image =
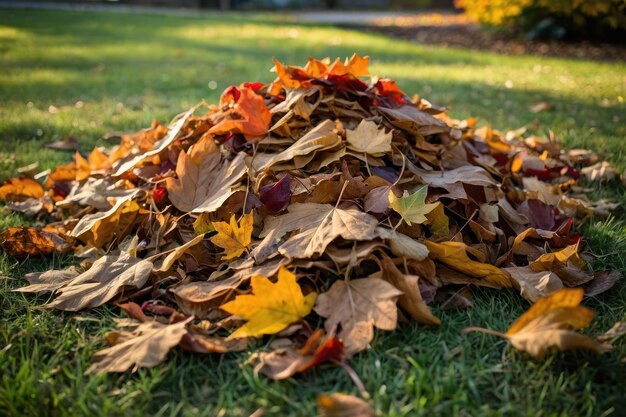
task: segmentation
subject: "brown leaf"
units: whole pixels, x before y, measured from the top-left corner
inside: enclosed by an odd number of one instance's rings
[[[26,292],[30,292],[38,294],[53,292],[70,282],[73,279],[81,273],[74,265],[69,268],[64,270],[53,270],[41,272],[35,272],[26,274],[24,278],[29,281],[30,285],[16,289],[13,291]]]
[[[334,333],[340,327],[337,336],[344,341],[346,353],[350,355],[365,349],[374,336],[373,330],[374,326],[382,330],[395,330],[397,319],[396,301],[402,292],[389,283],[377,278],[363,278],[346,281],[339,280],[334,283],[328,291],[319,295],[314,309],[317,314],[326,318],[325,327],[328,333]]]
[[[222,159],[222,155],[215,143],[212,136],[206,135],[193,146],[188,155],[185,151],[179,153],[176,169],[177,178],[167,178],[166,182],[169,198],[176,208],[184,212],[212,212],[218,209],[233,193],[232,188],[246,172],[245,153],[239,153],[231,162]]]
[[[564,287],[560,278],[552,272],[546,271],[535,272],[529,266],[520,267],[512,266],[514,267],[502,268],[503,270],[508,272],[519,289],[522,296],[530,302],[536,302],[539,298],[547,296],[556,291]]]
[[[187,333],[186,326],[189,320],[167,325],[153,321],[139,324],[133,331],[116,331],[106,339],[118,341],[115,345],[97,352],[93,358],[94,363],[87,369],[86,373],[123,372],[131,368],[134,373],[139,367],[153,367],[161,363],[165,358],[170,349],[177,345]]]
[[[440,320],[432,314],[430,309],[423,300],[418,284],[419,277],[414,275],[405,275],[398,269],[390,258],[386,257],[381,260],[382,278],[404,293],[398,297],[398,305],[405,311],[415,320],[424,324],[436,325],[440,324]]]
[[[73,239],[61,234],[40,230],[34,227],[12,227],[0,232],[0,248],[5,251],[8,255],[18,258],[23,258],[27,256],[42,256],[49,255],[53,253],[61,253],[70,249],[73,243]]]
[[[150,261],[138,259],[123,252],[118,256],[110,255],[99,258],[88,270],[77,276],[63,286],[56,290],[58,295],[48,306],[67,311],[75,311],[99,306],[111,300],[126,288],[137,289],[143,286],[151,273],[153,266]]]

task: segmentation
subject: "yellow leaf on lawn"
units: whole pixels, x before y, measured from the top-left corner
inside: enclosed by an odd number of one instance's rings
[[[230,260],[241,256],[251,242],[251,235],[253,227],[253,213],[251,212],[242,217],[238,226],[234,213],[231,217],[230,224],[223,222],[213,222],[213,227],[218,233],[210,239],[212,243],[224,249],[226,254],[221,258],[224,260]]]
[[[296,276],[285,268],[281,267],[278,273],[277,282],[273,283],[265,276],[258,275],[251,277],[251,284],[252,294],[240,295],[233,300],[221,306],[220,309],[249,321],[229,336],[228,340],[244,337],[254,337],[266,334],[274,334],[283,330],[293,323],[308,315],[311,311],[318,295],[314,292],[304,296],[300,287],[297,283]]]
[[[579,305],[584,295],[583,288],[563,288],[544,298],[539,299],[532,307],[516,320],[506,333],[502,334],[478,328],[470,328],[465,331],[482,331],[496,334],[509,340],[513,347],[526,352],[536,359],[541,359],[552,348],[556,348],[562,351],[573,349],[587,349],[599,354],[611,350],[610,346],[602,344],[584,335],[573,331],[587,326],[595,315],[591,309]]]
[[[0,185],[0,201],[6,202],[9,201],[22,201],[28,198],[33,198],[38,199],[42,197],[44,193],[43,187],[35,180],[25,177],[20,177],[18,178],[10,178]]]

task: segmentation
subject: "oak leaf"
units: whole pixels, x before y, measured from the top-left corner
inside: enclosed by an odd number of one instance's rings
[[[248,321],[245,324],[230,335],[228,339],[244,337],[254,337],[266,334],[276,334],[291,324],[307,316],[313,307],[317,294],[313,292],[304,296],[301,289],[296,280],[296,276],[285,268],[281,267],[278,274],[276,283],[272,283],[267,277],[259,275],[253,276],[251,280],[252,294],[242,295],[237,296],[234,300],[222,305],[221,309]]]
[[[336,281],[328,291],[319,295],[315,307],[315,312],[321,316],[326,318],[325,327],[328,333],[332,333],[338,330],[337,337],[343,340],[346,352],[349,355],[364,350],[372,339],[374,335],[373,330],[374,326],[382,330],[394,330],[397,323],[397,311],[396,302],[402,292],[386,281],[376,278],[363,278],[346,281],[342,280]]]
[[[221,258],[224,260],[230,260],[239,257],[247,248],[251,242],[251,237],[253,226],[253,211],[242,217],[238,225],[234,214],[231,216],[230,223],[222,222],[213,222],[213,227],[218,233],[210,239],[212,243],[224,249],[226,254]]]
[[[426,215],[436,208],[439,203],[432,203],[426,204],[425,201],[428,190],[426,185],[411,194],[405,190],[402,197],[398,198],[392,190],[390,190],[388,196],[389,202],[389,206],[401,216],[401,220],[405,221],[410,227],[413,223],[420,224],[428,221]]]

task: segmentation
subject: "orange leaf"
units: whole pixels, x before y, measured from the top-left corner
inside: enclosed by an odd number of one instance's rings
[[[0,247],[9,255],[14,257],[21,258],[28,256],[39,256],[48,255],[52,253],[60,253],[69,250],[71,247],[72,239],[62,235],[50,232],[42,231],[34,227],[11,227],[0,233]]]
[[[44,193],[43,187],[35,180],[25,177],[20,177],[16,178],[11,178],[6,180],[0,187],[0,201],[22,201],[28,198],[34,198],[38,199],[42,197]]]
[[[218,135],[229,133],[239,133],[243,134],[248,138],[261,136],[267,133],[271,119],[271,115],[264,101],[263,97],[255,93],[252,89],[244,87],[236,90],[239,92],[239,97],[234,97],[229,93],[231,89],[227,89],[223,95],[220,102],[221,106],[228,105],[233,106],[224,113],[224,118],[209,130],[209,133]]]

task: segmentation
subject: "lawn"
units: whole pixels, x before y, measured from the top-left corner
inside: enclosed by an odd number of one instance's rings
[[[271,81],[271,56],[289,63],[304,63],[306,57],[346,57],[355,52],[373,57],[372,72],[396,79],[405,91],[415,92],[440,105],[449,106],[458,118],[473,116],[504,130],[531,124],[531,132],[544,135],[550,129],[569,146],[599,150],[622,171],[626,166],[626,104],[626,64],[504,55],[418,45],[380,36],[329,27],[295,25],[284,17],[268,15],[208,15],[169,17],[156,15],[0,10],[0,181],[15,175],[17,168],[37,161],[41,170],[70,160],[70,153],[46,149],[42,145],[69,135],[79,138],[81,151],[107,143],[102,137],[109,132],[134,131],[149,125],[153,118],[165,121],[203,99],[215,103],[224,87],[244,81]],[[47,300],[10,291],[24,284],[24,273],[71,264],[71,257],[17,262],[1,253],[0,262],[0,415],[247,416],[262,406],[266,416],[313,416],[317,394],[338,391],[356,393],[356,389],[343,370],[325,366],[287,381],[274,382],[255,374],[245,363],[247,353],[203,356],[174,351],[163,365],[132,374],[83,376],[93,353],[104,346],[103,338],[121,312],[108,306],[78,315],[40,308]],[[351,360],[382,416],[620,416],[625,411],[626,345],[623,338],[613,353],[598,357],[582,352],[552,354],[539,363],[511,350],[504,341],[485,334],[461,335],[460,330],[470,325],[503,330],[529,305],[513,292],[476,289],[475,307],[465,311],[434,311],[443,320],[440,328],[427,328],[414,323],[402,323],[394,333],[378,333],[370,349]],[[626,228],[622,209],[611,219],[594,219],[581,226],[596,259],[592,267],[626,270]],[[587,332],[594,335],[605,331],[616,321],[626,319],[626,286],[622,283],[609,292],[585,302],[599,313]],[[626,203],[623,187],[597,186],[594,194]],[[0,208],[0,229],[33,221]],[[542,100],[552,105],[552,110],[535,114],[528,109]],[[250,349],[259,350],[269,339],[263,339]]]

